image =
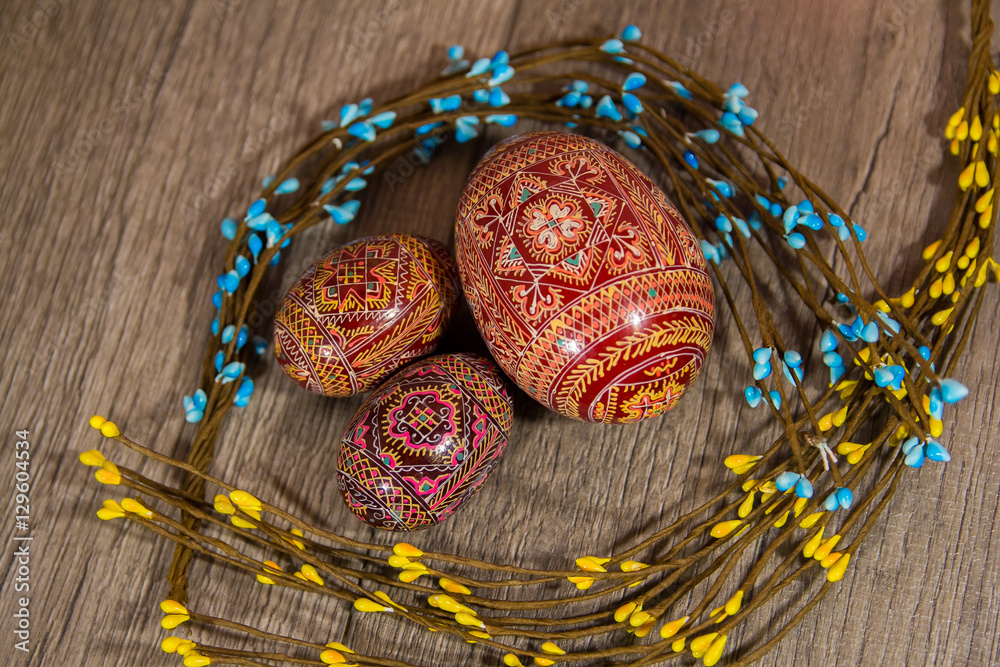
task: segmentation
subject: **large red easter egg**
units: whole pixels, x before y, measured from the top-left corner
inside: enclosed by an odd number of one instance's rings
[[[444,354],[413,363],[389,378],[365,401],[347,427],[337,454],[338,484],[345,501],[357,517],[377,527],[392,530],[419,530],[443,521],[474,496],[499,463],[506,447],[512,420],[512,403],[504,378],[492,362],[472,354]]]
[[[498,364],[533,398],[563,415],[580,420],[609,423],[632,422],[660,415],[673,407],[701,370],[714,333],[714,293],[703,252],[683,218],[661,190],[623,156],[599,142],[568,132],[538,132],[513,137],[496,146],[473,171],[458,206],[456,226],[456,249],[462,284],[476,322]]]
[[[284,298],[277,312],[273,338],[276,357],[286,374],[310,391],[331,396],[347,396],[367,391],[405,363],[433,352],[457,302],[459,287],[454,263],[447,249],[439,242],[407,234],[394,234],[363,238],[341,247],[309,268]]]

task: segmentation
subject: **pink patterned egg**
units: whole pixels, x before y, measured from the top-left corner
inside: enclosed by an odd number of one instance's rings
[[[672,408],[700,372],[714,333],[714,294],[703,251],[678,211],[651,180],[613,149],[583,136],[560,132],[542,132],[515,136],[496,146],[476,167],[459,202],[456,225],[456,251],[463,287],[477,324],[498,364],[526,393],[553,410],[574,419],[610,423],[632,422],[657,416]]]
[[[311,267],[289,291],[278,309],[274,331],[274,348],[278,361],[287,375],[310,391],[331,396],[348,396],[369,390],[403,364],[434,351],[457,302],[459,287],[454,263],[447,249],[439,242],[407,234],[391,234],[360,239],[341,247]]]
[[[444,354],[413,363],[392,376],[367,399],[350,422],[341,441],[337,456],[338,484],[345,502],[358,518],[382,529],[416,531],[442,522],[475,495],[500,462],[507,444],[512,418],[512,403],[504,378],[492,362],[472,354]]]

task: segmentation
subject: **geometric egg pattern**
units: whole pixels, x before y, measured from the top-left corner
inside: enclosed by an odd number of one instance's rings
[[[329,396],[348,396],[369,390],[399,367],[434,350],[456,304],[460,288],[454,262],[445,246],[436,241],[406,234],[391,234],[360,239],[342,247],[312,266],[288,292],[278,310],[273,334],[275,353],[284,371],[308,390]]]
[[[713,288],[701,247],[674,205],[639,169],[606,145],[574,133],[539,132],[516,136],[501,143],[485,156],[469,179],[456,214],[456,254],[464,292],[480,331],[497,362],[526,393],[555,411],[574,419],[608,423],[631,422],[657,416],[670,409],[699,373],[713,338],[715,305]]]
[[[341,441],[337,456],[338,484],[345,501],[358,518],[382,529],[417,531],[443,521],[477,493],[484,481],[496,468],[506,448],[512,419],[512,402],[504,379],[493,362],[472,354],[443,354],[415,362],[391,377],[366,400],[350,422]]]

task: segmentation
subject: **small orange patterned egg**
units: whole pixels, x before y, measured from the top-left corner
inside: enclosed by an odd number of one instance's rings
[[[361,239],[341,247],[309,268],[285,296],[277,313],[273,337],[275,354],[286,374],[310,391],[331,396],[348,396],[369,390],[406,362],[433,352],[456,304],[459,289],[454,263],[447,249],[439,242],[407,234],[391,234]]]

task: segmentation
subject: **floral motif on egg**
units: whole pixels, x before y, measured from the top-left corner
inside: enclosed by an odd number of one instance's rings
[[[382,529],[417,531],[443,521],[474,496],[499,463],[505,451],[512,420],[512,402],[504,379],[492,362],[472,354],[446,354],[413,363],[392,376],[367,399],[350,422],[341,441],[337,455],[338,484],[347,505],[358,518]]]
[[[541,132],[512,137],[491,150],[472,174],[460,201],[456,224],[456,251],[464,290],[478,326],[498,364],[532,397],[563,415],[587,421],[621,423],[654,417],[672,408],[699,373],[713,338],[715,305],[713,287],[700,246],[674,205],[641,171],[608,146],[573,133]]]
[[[456,304],[459,289],[456,268],[448,250],[436,241],[402,233],[361,239],[344,246],[311,267],[289,291],[278,309],[274,331],[275,354],[284,371],[308,390],[330,396],[347,396],[369,390],[406,362],[433,352]]]

